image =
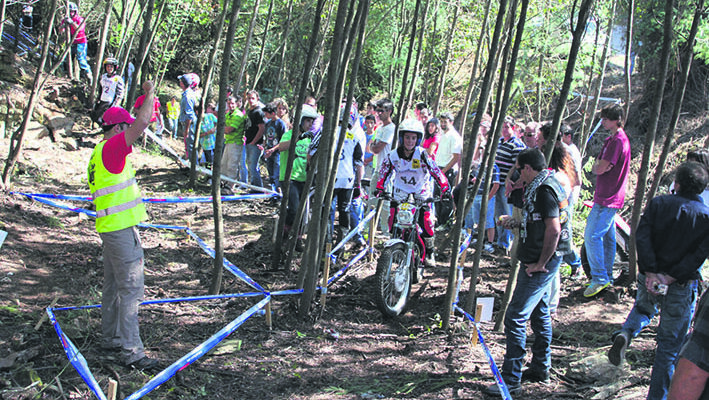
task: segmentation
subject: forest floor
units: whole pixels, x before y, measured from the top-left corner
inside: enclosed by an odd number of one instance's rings
[[[278,296],[273,299],[273,327],[269,331],[263,317],[250,318],[220,345],[145,397],[153,399],[379,399],[391,398],[450,399],[482,398],[481,389],[493,383],[491,369],[481,346],[472,343],[473,332],[461,316],[456,316],[450,331],[441,329],[449,262],[443,254],[436,267],[429,270],[423,282],[415,285],[408,310],[396,319],[384,318],[374,305],[374,263],[362,262],[328,290],[327,306],[308,321],[297,317],[297,296]],[[69,363],[52,324],[44,319],[46,307],[100,304],[102,281],[101,245],[91,217],[49,206],[20,195],[4,192],[0,194],[0,229],[9,233],[0,250],[0,399],[85,399],[96,398]],[[583,298],[584,282],[570,279],[568,268],[563,271],[560,308],[553,318],[552,377],[551,384],[525,384],[520,399],[641,399],[646,395],[654,354],[655,322],[642,332],[627,352],[627,364],[614,368],[606,359],[611,333],[619,327],[633,304],[633,288],[616,287],[591,300]],[[259,301],[254,297],[207,301],[151,304],[141,307],[141,334],[148,354],[167,366],[191,350]],[[224,203],[225,257],[270,291],[294,288],[300,261],[285,269],[270,270],[272,232],[278,207],[266,199]],[[142,229],[141,234],[145,251],[146,300],[206,295],[212,278],[212,260],[185,232],[160,229]],[[26,139],[11,189],[19,193],[88,194],[84,168],[100,135],[75,135],[77,147],[33,136]],[[56,311],[57,321],[83,355],[104,392],[110,378],[119,382],[119,399],[130,395],[151,379],[153,375],[130,369],[99,353],[100,310]],[[209,196],[209,188],[202,179],[195,190],[187,189],[187,173],[151,142],[145,147],[137,147],[131,157],[144,197]],[[151,223],[188,226],[213,247],[212,204],[184,204],[152,203],[147,205]],[[508,276],[505,257],[483,257],[477,289],[478,297],[494,297],[498,307]],[[493,323],[482,322],[482,334],[499,368],[505,351],[504,334],[492,331]],[[241,293],[253,290],[226,271],[221,293]],[[469,256],[461,298],[466,297],[472,263]],[[0,163],[4,166],[9,140],[0,139]],[[60,201],[71,206],[88,208],[90,204]],[[182,148],[178,141],[167,140],[176,149]],[[89,132],[77,125],[73,132]],[[328,330],[338,332],[335,340]]]

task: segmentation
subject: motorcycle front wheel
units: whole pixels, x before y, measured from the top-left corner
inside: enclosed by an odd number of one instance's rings
[[[377,291],[376,296],[376,302],[379,309],[384,315],[391,317],[396,317],[405,309],[411,289],[412,281],[411,270],[406,261],[406,246],[400,243],[383,250],[378,260],[375,276],[375,282]]]

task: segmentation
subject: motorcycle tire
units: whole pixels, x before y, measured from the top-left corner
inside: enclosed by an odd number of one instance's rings
[[[629,277],[629,258],[627,248],[628,239],[616,228],[616,246],[615,259],[613,269],[613,284],[616,286],[627,286],[631,284]],[[586,276],[589,280],[591,279],[590,266],[588,260],[585,244],[580,248],[580,256],[583,269]]]
[[[411,290],[413,277],[409,266],[405,266],[406,262],[406,247],[402,242],[391,247],[385,248],[382,252],[377,262],[377,267],[375,275],[376,295],[376,304],[380,311],[387,317],[395,317],[401,314],[406,307]]]

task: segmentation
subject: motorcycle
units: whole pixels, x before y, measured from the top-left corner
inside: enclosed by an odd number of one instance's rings
[[[620,215],[616,214],[614,218],[616,239],[616,249],[613,270],[614,285],[619,286],[626,286],[632,283],[629,278],[629,255],[628,248],[630,237],[630,227]],[[580,256],[584,272],[587,278],[591,279],[590,266],[588,260],[585,242],[580,249]],[[584,207],[593,208],[593,201],[584,201]]]
[[[377,262],[375,277],[377,290],[376,303],[380,311],[386,316],[397,317],[406,307],[413,283],[417,283],[422,271],[426,255],[424,242],[421,236],[422,228],[418,226],[419,215],[423,206],[436,200],[432,198],[424,200],[414,198],[413,194],[409,194],[406,200],[399,203],[397,207],[390,239],[386,242]],[[380,198],[392,201],[391,194],[383,194]]]

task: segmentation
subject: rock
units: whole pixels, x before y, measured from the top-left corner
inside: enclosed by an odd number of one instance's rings
[[[47,127],[33,120],[28,121],[27,133],[27,138],[32,139],[38,139],[36,140],[42,139],[48,137],[50,133]]]
[[[627,376],[629,372],[629,368],[627,363],[623,363],[619,366],[612,365],[605,354],[595,354],[571,363],[567,371],[566,376],[578,381],[588,383],[595,383],[599,385],[613,384],[622,380],[623,377]]]
[[[54,137],[57,138],[60,136],[66,137],[71,135],[72,129],[74,125],[74,121],[72,118],[64,116],[54,116],[49,118],[48,123],[48,128],[54,133]]]

